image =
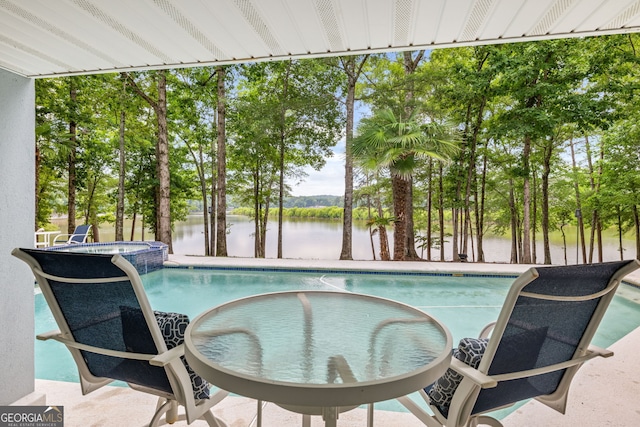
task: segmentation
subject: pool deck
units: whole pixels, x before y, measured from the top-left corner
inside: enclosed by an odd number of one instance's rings
[[[640,327],[609,347],[616,353],[613,358],[592,360],[580,369],[571,388],[566,414],[562,415],[535,401],[525,404],[502,421],[505,427],[539,426],[558,427],[569,425],[631,427],[640,425],[640,412],[635,398],[640,395],[640,366],[637,362],[637,356],[640,352]],[[36,380],[34,396],[46,395],[46,405],[64,405],[66,427],[143,426],[148,424],[155,406],[155,397],[120,387],[106,387],[83,398],[78,384],[43,380]],[[517,275],[531,267],[526,265],[458,263],[304,260],[284,259],[213,258],[170,254],[168,265],[218,266],[343,270],[357,269],[385,271]],[[231,427],[255,426],[256,401],[241,397],[227,397],[213,411]],[[263,426],[301,426],[301,416],[284,410],[269,402],[264,408]],[[402,427],[424,426],[410,414],[375,410],[375,425],[379,427]],[[366,410],[356,409],[340,415],[337,427],[366,426]],[[625,277],[626,281],[640,286],[640,271]],[[324,425],[320,417],[312,417],[312,427]],[[207,426],[204,420],[190,424],[196,427]],[[174,426],[185,426],[187,422],[177,422]],[[43,400],[32,402],[43,406]]]

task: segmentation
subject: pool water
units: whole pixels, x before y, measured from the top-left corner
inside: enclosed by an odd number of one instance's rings
[[[294,290],[339,290],[377,296],[396,300],[419,308],[429,313],[447,326],[452,333],[454,345],[462,338],[477,335],[484,326],[496,319],[509,288],[513,281],[514,277],[464,277],[420,275],[316,273],[206,269],[165,268],[141,276],[151,305],[154,310],[185,313],[192,319],[207,309],[232,300],[261,293]],[[640,325],[640,289],[622,284],[613,300],[592,343],[602,347],[609,346]],[[77,371],[69,353],[63,345],[53,341],[48,342],[36,341],[35,348],[36,378],[75,382],[79,381]],[[41,294],[36,296],[35,318],[36,334],[58,328]],[[402,410],[399,404],[385,409]]]

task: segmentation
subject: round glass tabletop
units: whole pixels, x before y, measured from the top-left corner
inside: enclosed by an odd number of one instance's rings
[[[301,291],[258,295],[230,302],[203,313],[190,324],[185,337],[185,352],[189,363],[195,371],[220,388],[246,396],[282,404],[324,407],[352,405],[381,401],[408,394],[428,385],[440,376],[449,365],[452,342],[448,329],[423,311],[395,301],[364,295],[341,292]]]

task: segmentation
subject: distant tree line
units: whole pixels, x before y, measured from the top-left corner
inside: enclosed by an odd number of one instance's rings
[[[282,213],[283,217],[287,218],[308,219],[326,219],[339,220],[343,218],[343,208],[339,206],[326,206],[322,207],[308,207],[310,208],[299,207],[283,208]],[[370,213],[366,207],[358,207],[353,210],[353,220],[366,221],[370,219]],[[254,214],[252,208],[246,208],[239,207],[232,210],[230,214],[247,216],[252,217]],[[273,209],[270,213],[273,217],[277,217],[279,213],[277,209]]]
[[[283,206],[285,208],[299,208],[322,207],[343,206],[344,200],[343,196],[319,195],[315,196],[298,196],[285,198]]]

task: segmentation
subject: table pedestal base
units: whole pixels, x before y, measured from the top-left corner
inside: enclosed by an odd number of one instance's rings
[[[310,416],[315,415],[322,416],[325,422],[325,427],[336,427],[337,420],[340,413],[346,412],[357,408],[359,405],[350,406],[330,407],[300,406],[280,404],[276,403],[279,406],[289,411],[299,413],[303,415],[303,420],[302,427],[310,427]]]

